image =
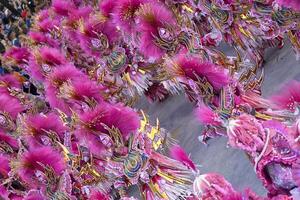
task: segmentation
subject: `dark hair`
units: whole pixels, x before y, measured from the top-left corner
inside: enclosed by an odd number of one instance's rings
[[[20,33],[18,32],[20,32],[18,28],[17,27],[15,27],[13,28],[12,29],[8,34],[7,37],[9,40],[13,40],[15,38],[12,38],[12,34],[15,33],[15,36],[18,37]]]
[[[10,31],[7,35],[7,39],[11,41],[13,39],[12,36],[13,31]]]
[[[5,51],[5,47],[4,44],[0,41],[0,52],[2,55]],[[1,58],[0,60],[0,66],[1,64]]]
[[[2,17],[2,22],[4,25],[9,24],[9,18],[8,17],[4,17],[3,19]]]

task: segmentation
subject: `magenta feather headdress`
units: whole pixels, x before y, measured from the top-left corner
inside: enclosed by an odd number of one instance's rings
[[[44,33],[35,31],[30,31],[28,34],[28,35],[35,43],[40,44],[44,44],[48,45],[52,47],[58,48],[59,47],[59,43],[55,40],[51,38]]]
[[[79,78],[66,82],[59,87],[59,90],[56,96],[58,98],[62,100],[71,108],[78,111],[87,109],[87,106],[93,106],[89,104],[95,101],[99,103],[103,100],[101,94],[102,88],[95,82],[85,78]]]
[[[288,83],[287,83],[277,94],[271,97],[272,102],[273,102],[281,108],[292,110],[295,110],[298,105],[299,105],[300,101],[300,83],[297,81],[292,81]]]
[[[22,112],[24,109],[24,108],[20,103],[20,102],[17,98],[10,96],[6,94],[0,94],[0,112],[9,114],[10,117],[14,120],[16,119],[18,114]]]
[[[36,25],[38,30],[45,33],[49,33],[51,30],[55,29],[60,26],[60,21],[57,19],[53,19],[49,17],[37,22],[35,25]]]
[[[45,115],[41,114],[27,116],[24,121],[25,122],[24,127],[25,128],[24,132],[31,137],[29,138],[31,142],[35,143],[35,140],[37,143],[41,143],[42,139],[41,136],[45,135],[47,136],[48,134],[55,133],[59,138],[62,141],[64,137],[64,134],[67,129],[62,123],[61,119],[57,115],[53,113],[50,113]]]
[[[58,68],[54,69],[53,72],[49,75],[48,79],[47,79],[50,84],[54,86],[59,86],[65,82],[69,80],[73,80],[80,77],[87,77],[83,72],[78,69],[72,64],[69,63],[69,64],[62,65]]]
[[[35,54],[35,55],[30,57],[28,65],[29,65],[28,71],[32,76],[33,77],[38,80],[43,81],[48,74],[56,67],[64,64],[67,62],[65,58],[59,50],[54,48],[46,47],[41,47]]]
[[[17,75],[11,74],[6,74],[2,76],[0,76],[0,93],[4,93],[9,94],[9,93],[8,89],[11,88],[21,89],[22,85],[20,81],[16,76]]]
[[[100,133],[94,132],[88,129],[89,128],[81,127],[83,128],[78,128],[74,133],[76,137],[79,141],[78,144],[79,144],[88,148],[89,148],[89,150],[93,155],[104,156],[104,157],[106,156],[105,147],[111,144],[111,143],[110,139],[106,141],[107,143],[107,144],[103,142]],[[104,138],[105,139],[109,137]]]
[[[140,6],[140,8],[137,14],[138,19],[137,32],[141,34],[140,43],[139,49],[145,56],[150,57],[157,59],[164,55],[166,51],[155,44],[154,37],[161,37],[161,30],[167,31],[168,27],[175,27],[176,23],[175,17],[174,17],[172,12],[168,9],[162,3],[158,2],[149,2],[151,3],[146,3]]]
[[[58,97],[59,91],[62,86],[69,81],[71,81],[77,78],[83,77],[86,80],[88,80],[87,76],[82,72],[79,70],[74,66],[70,64],[65,65],[61,66],[53,71],[48,78],[46,84],[45,82],[46,88],[46,98],[52,108],[57,108],[61,110],[66,113],[70,114],[70,110],[69,105],[66,104],[63,99],[62,99]]]
[[[77,110],[81,110],[88,102],[93,100],[99,103],[103,100],[100,92],[104,89],[94,81],[90,80],[86,75],[79,71],[74,67],[70,66],[66,66],[61,69],[55,70],[49,78],[49,82],[46,83],[46,87],[47,89],[46,93],[46,97],[52,107],[55,107],[65,112],[69,113],[68,108],[71,108]],[[69,71],[71,73],[65,73]]]
[[[46,9],[47,10],[42,10],[37,14],[36,18],[36,22],[34,23],[35,29],[46,33],[50,33],[50,31],[58,27],[59,27],[60,21],[60,16],[54,15],[52,15],[52,10]]]
[[[11,48],[5,52],[4,57],[8,59],[12,59],[15,63],[19,64],[23,64],[27,63],[28,59],[29,59],[30,53],[27,48],[23,47],[13,47]]]
[[[10,161],[8,160],[10,160],[8,156],[3,154],[0,154],[0,181],[2,178],[6,178],[11,169],[9,163]],[[1,198],[1,194],[0,196]]]
[[[179,145],[175,145],[170,148],[170,156],[175,159],[181,162],[185,165],[191,169],[195,171],[196,169],[196,167],[192,160],[191,160],[184,150],[185,149],[182,149]]]
[[[78,23],[79,20],[87,20],[92,12],[93,10],[94,9],[90,6],[83,6],[85,7],[80,7],[76,9],[71,10],[70,13],[70,14],[67,19],[67,23],[72,26],[72,25],[76,25],[73,23]]]
[[[53,0],[52,3],[52,7],[55,13],[56,13],[63,16],[68,16],[71,10],[76,9],[76,8],[73,2],[68,0]]]
[[[45,43],[47,39],[45,38],[48,37],[44,34],[36,31],[30,31],[28,34],[31,39],[37,43]]]
[[[140,122],[138,114],[128,107],[125,107],[119,104],[111,105],[106,103],[102,103],[94,109],[90,110],[89,112],[83,113],[80,117],[81,121],[85,124],[89,124],[97,130],[102,132],[107,133],[107,132],[103,126],[102,123],[106,125],[111,128],[114,127],[119,129],[124,139],[127,140],[130,134],[135,134],[138,128],[139,128],[139,124]],[[98,121],[94,120],[98,119]]]
[[[10,135],[1,130],[0,131],[0,142],[8,144],[9,146],[15,150],[18,149],[18,141]]]
[[[118,1],[104,0],[100,2],[99,7],[99,8],[101,12],[100,18],[99,15],[95,15],[93,19],[92,19],[94,24],[96,25],[97,29],[100,29],[108,38],[110,42],[112,42],[116,40],[118,38],[119,34],[116,28],[116,26],[113,22],[112,14],[115,8]],[[101,21],[103,23],[98,23]]]
[[[101,56],[102,53],[104,49],[107,49],[109,45],[108,44],[107,40],[105,37],[107,36],[101,36],[105,39],[102,40],[98,38],[99,37],[95,35],[91,37],[87,36],[83,34],[79,33],[78,35],[77,33],[77,38],[79,39],[80,45],[84,52],[89,56],[94,56],[96,57]]]
[[[46,86],[46,92],[45,94],[47,102],[49,102],[51,108],[55,108],[58,109],[67,114],[71,114],[71,111],[69,106],[65,103],[63,99],[58,98],[58,92],[57,88],[56,88],[49,84],[46,84],[49,86]]]
[[[222,125],[222,123],[218,115],[210,108],[203,103],[200,103],[198,107],[195,112],[197,118],[200,122],[201,123],[205,125],[209,125],[218,126]]]
[[[68,100],[84,101],[86,97],[87,98],[91,100],[92,99],[96,100],[99,104],[103,99],[100,92],[103,90],[102,87],[95,82],[84,77],[80,78],[79,78],[75,79],[68,84],[66,88],[68,95],[66,95],[70,97],[70,99]]]
[[[117,1],[105,0],[101,1],[100,0],[99,9],[104,16],[108,18],[112,16],[109,15],[111,15],[117,3]]]
[[[300,1],[298,0],[276,0],[276,2],[280,5],[284,7],[290,8],[297,11],[300,11]]]
[[[113,19],[114,23],[118,26],[125,32],[131,32],[135,25],[135,22],[136,12],[140,7],[141,4],[146,2],[146,0],[119,0],[113,12]]]
[[[74,50],[76,49],[74,47],[78,48],[80,44],[80,42],[77,30],[70,26],[71,27],[67,27],[66,25],[66,28],[62,30],[62,34],[64,35],[65,40],[69,42],[69,46],[72,53],[73,51]],[[69,49],[68,48],[68,53],[70,53]],[[75,54],[69,54],[73,56]]]
[[[111,105],[103,102],[95,108],[81,114],[80,117],[81,124],[76,132],[76,136],[84,145],[88,146],[93,153],[99,154],[99,151],[103,150],[105,144],[100,140],[101,138],[99,134],[103,133],[107,134],[108,132],[104,126],[104,124],[110,128],[114,127],[119,129],[122,135],[124,140],[128,140],[130,133],[135,134],[139,126],[139,116],[131,109],[118,104],[116,105]]]
[[[45,47],[43,47],[39,49],[40,55],[42,60],[48,63],[55,65],[61,65],[66,63],[66,59],[62,52],[55,48]]]
[[[51,169],[57,177],[61,175],[66,167],[65,162],[62,155],[58,152],[50,147],[41,147],[39,148],[34,148],[30,149],[30,151],[24,153],[20,159],[20,164],[18,170],[18,174],[21,178],[24,181],[28,184],[33,188],[37,188],[41,184],[40,176],[42,176],[42,178],[46,178],[44,173],[49,169],[46,168],[51,168]]]
[[[46,19],[50,17],[49,12],[51,10],[47,9],[42,9],[44,10],[40,10],[37,14],[36,17],[37,21],[44,21],[42,20]]]
[[[115,26],[115,25],[110,19],[109,21],[107,20],[103,23],[97,23],[97,20],[93,22],[97,24],[95,26],[97,30],[97,33],[102,33],[107,37],[109,44],[113,44],[115,42],[119,39],[119,33]]]
[[[57,88],[59,87],[66,82],[69,81],[81,78],[88,80],[88,77],[81,71],[71,64],[66,64],[64,65],[60,65],[60,67],[59,68],[55,68],[52,73],[48,76],[46,84],[46,87],[50,87]]]
[[[119,34],[118,34],[117,30],[113,24],[104,17],[102,16],[95,15],[83,23],[79,28],[77,35],[80,42],[81,47],[85,52],[86,53],[91,56],[99,56],[103,54],[109,47],[118,37]]]
[[[214,88],[214,89],[219,90],[230,82],[230,78],[227,71],[220,67],[215,65],[212,63],[206,61],[202,61],[200,60],[202,59],[192,55],[187,56],[182,54],[179,54],[179,55],[175,57],[176,58],[169,62],[168,64],[168,68],[173,75],[178,75],[183,77],[187,77],[195,81],[198,81],[198,76],[199,78],[203,78],[205,77]]]

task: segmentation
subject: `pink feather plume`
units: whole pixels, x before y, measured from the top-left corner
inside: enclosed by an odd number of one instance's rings
[[[210,108],[203,103],[201,103],[197,108],[195,112],[197,118],[202,124],[207,125],[220,126],[222,123],[219,119],[218,115]]]
[[[8,173],[9,173],[11,169],[9,164],[10,160],[10,159],[7,155],[3,154],[0,154],[0,181],[3,177],[6,178],[8,177]],[[1,194],[0,196],[1,198]]]
[[[183,54],[179,54],[179,55],[175,57],[171,63],[169,64],[169,68],[171,72],[178,75],[187,77],[193,80],[197,81],[197,75],[200,79],[205,77],[213,87],[214,89],[219,90],[226,85],[230,83],[230,78],[227,71],[224,69],[212,63],[205,61],[201,61],[201,59],[193,55],[187,56]]]
[[[65,168],[66,168],[65,162],[63,156],[58,152],[50,147],[42,147],[38,148],[34,148],[30,149],[30,151],[24,153],[20,161],[20,165],[18,170],[18,174],[21,178],[24,181],[28,184],[33,188],[37,188],[39,185],[39,179],[36,174],[37,171],[44,172],[45,172],[45,167],[50,167],[54,170],[53,171],[56,176],[60,176]]]
[[[87,76],[73,65],[69,64],[65,64],[67,65],[63,65],[58,68],[53,70],[53,71],[49,76],[46,83],[45,82],[46,88],[46,98],[52,108],[57,108],[64,112],[68,114],[70,114],[70,107],[64,101],[64,100],[58,97],[59,92],[59,88],[65,83],[68,81],[71,81],[77,78],[84,78],[84,80],[89,80]]]
[[[287,83],[278,93],[271,97],[271,101],[273,102],[281,108],[285,109],[294,110],[296,109],[296,107],[300,102],[300,83],[297,81],[294,80]]]
[[[36,25],[39,30],[40,31],[45,33],[49,33],[49,32],[57,27],[59,27],[60,23],[60,21],[58,19],[46,18],[42,20],[37,22]]]
[[[6,74],[2,76],[0,76],[0,93],[5,93],[9,95],[9,93],[8,89],[10,88],[21,89],[22,87],[21,81],[15,76],[17,75],[11,74]]]
[[[8,113],[13,120],[15,120],[16,119],[18,114],[22,112],[24,109],[24,108],[20,103],[20,101],[16,98],[11,96],[4,93],[5,94],[0,94],[0,111]]]
[[[108,143],[103,142],[100,136],[101,133],[107,134],[108,132],[103,125],[104,124],[110,128],[114,127],[119,129],[124,141],[128,140],[130,133],[135,134],[139,126],[139,117],[136,112],[129,108],[118,104],[116,105],[111,105],[103,102],[93,109],[87,111],[81,114],[80,117],[81,124],[75,133],[75,135],[79,140],[81,144],[87,146],[93,154],[100,155],[103,151],[105,147]]]
[[[23,47],[13,47],[11,48],[5,52],[4,57],[6,58],[13,59],[16,63],[21,64],[23,64],[27,62],[29,58],[30,54],[30,53],[27,48]]]
[[[45,79],[46,74],[49,74],[53,69],[54,68],[67,63],[66,59],[63,54],[59,50],[55,48],[45,47],[41,47],[37,53],[33,56],[30,57],[28,65],[29,65],[28,71],[31,75],[34,78],[40,81],[44,81]]]
[[[40,44],[44,44],[48,45],[52,47],[58,48],[59,47],[59,43],[45,34],[45,33],[34,31],[30,31],[28,34],[29,36],[35,43]]]
[[[118,128],[126,141],[131,133],[135,134],[140,125],[139,118],[138,114],[131,109],[132,108],[125,107],[119,104],[111,105],[103,102],[96,107],[88,112],[83,113],[80,117],[81,121],[85,124],[89,124],[95,130],[103,132],[107,132],[104,128],[102,124],[102,123],[106,125],[111,128],[114,127]]]
[[[161,2],[152,2],[146,3],[142,5],[137,13],[137,16],[139,23],[136,30],[138,32],[141,34],[139,50],[143,54],[147,57],[157,59],[162,57],[166,51],[155,44],[153,36],[159,37],[159,28],[167,28],[167,26],[176,26],[176,21],[174,16],[172,12],[167,8]]]
[[[42,115],[43,114],[31,115],[27,116],[25,120],[25,133],[30,136],[31,142],[34,142],[41,143],[41,137],[42,135],[46,135],[50,132],[52,132],[56,133],[60,140],[63,141],[64,137],[64,134],[67,129],[62,123],[61,119],[57,115],[53,113],[48,113],[50,114]]]
[[[196,170],[196,167],[194,163],[193,162],[186,153],[183,148],[182,149],[179,145],[175,145],[170,148],[170,153],[171,157],[181,162],[185,165],[191,169]]]
[[[135,26],[135,21],[136,13],[142,4],[146,2],[146,0],[118,0],[117,3],[113,12],[113,19],[114,23],[120,27],[121,29],[122,30],[126,32],[131,32]]]
[[[76,9],[76,8],[73,2],[68,0],[53,0],[52,3],[52,7],[55,13],[56,13],[63,16],[68,16],[70,12],[72,9]]]
[[[110,16],[111,18],[111,15],[118,1],[104,0],[102,1],[100,1],[99,8],[102,13],[104,16],[109,18]]]
[[[0,142],[3,142],[7,144],[14,149],[18,149],[18,141],[12,136],[7,133],[3,132],[5,131],[0,130]]]

